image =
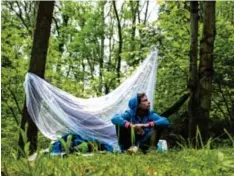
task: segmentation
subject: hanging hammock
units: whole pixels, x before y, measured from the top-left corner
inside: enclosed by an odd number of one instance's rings
[[[121,113],[128,109],[128,100],[134,95],[139,92],[146,92],[151,103],[151,107],[153,104],[153,99],[155,84],[157,65],[157,52],[153,51],[144,61],[131,76],[112,92],[102,97],[86,99],[77,98],[70,94],[50,84],[43,79],[32,73],[27,73],[26,76],[24,85],[26,93],[26,103],[29,114],[36,125],[43,135],[52,140],[55,140],[64,135],[64,134],[73,133],[80,135],[84,140],[94,140],[104,144],[108,144],[114,149],[118,148],[118,143],[115,126],[111,122],[111,118],[117,113]]]

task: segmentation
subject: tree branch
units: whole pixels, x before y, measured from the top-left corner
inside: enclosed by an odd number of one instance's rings
[[[21,9],[18,1],[16,1],[17,6],[19,10],[19,12],[18,14],[16,10],[15,12],[14,8],[13,10],[18,17],[19,17],[23,24],[26,28],[30,36],[32,36],[32,32],[29,28],[29,27],[26,23],[22,15],[22,9]]]
[[[179,110],[179,108],[183,105],[190,95],[190,93],[187,93],[185,94],[181,97],[180,98],[177,102],[172,105],[171,107],[161,114],[161,116],[168,117],[172,115],[174,113]]]
[[[13,91],[9,88],[9,90],[16,104],[18,110],[21,115],[22,113],[22,112],[17,100],[16,96]]]
[[[7,106],[10,110],[13,116],[13,117],[17,124],[18,127],[19,125],[19,123],[17,119],[17,115],[15,113],[13,108],[11,107],[10,106],[7,102],[7,100],[2,97],[3,101]]]
[[[60,34],[60,30],[59,32],[60,28],[58,24],[57,19],[54,17],[52,17],[53,22],[54,21],[58,35],[59,37]]]
[[[147,20],[148,11],[149,1],[145,2],[147,3],[146,6],[146,10],[144,18],[144,20],[143,24],[145,25]]]

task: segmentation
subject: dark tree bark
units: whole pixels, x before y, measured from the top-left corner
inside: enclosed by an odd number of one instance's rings
[[[29,72],[31,72],[41,77],[42,78],[44,78],[45,69],[47,52],[49,43],[50,32],[51,28],[52,17],[54,5],[54,1],[40,1],[37,16],[36,25],[33,42],[33,47],[32,47],[30,64],[29,68]],[[26,103],[26,99],[25,101],[23,111],[23,113],[21,123],[21,129],[25,130],[25,124],[28,123],[27,138],[30,143],[30,153],[33,153],[37,148],[37,136],[38,130],[36,126],[32,120],[27,110]],[[19,142],[19,146],[23,151],[24,147],[24,142],[21,134],[20,133]],[[19,156],[21,155],[19,152]]]
[[[120,84],[120,77],[121,61],[122,45],[123,41],[122,39],[121,24],[117,10],[116,6],[116,2],[114,1],[113,0],[113,4],[115,15],[116,15],[118,30],[119,42],[119,46],[117,56],[118,57],[117,60],[117,67],[116,69],[118,81]]]
[[[188,108],[189,124],[189,132],[188,136],[191,137],[192,137],[192,127],[193,129],[196,125],[192,123],[196,117],[196,108],[198,104],[198,102],[196,102],[195,96],[195,92],[197,80],[197,72],[198,44],[198,1],[191,1],[190,4],[190,63],[189,74],[188,87],[190,90],[190,96],[188,104]]]
[[[232,116],[231,115],[232,119],[232,126],[234,123],[234,102],[232,102],[232,110],[231,114]]]
[[[191,122],[191,137],[195,137],[196,135],[196,128],[198,127],[205,142],[208,136],[208,125],[209,115],[211,104],[212,89],[213,69],[213,62],[214,54],[213,54],[215,35],[215,1],[205,1],[204,4],[204,17],[203,36],[201,41],[200,42],[200,59],[198,77],[197,83],[195,91],[195,103],[193,107],[194,117]]]

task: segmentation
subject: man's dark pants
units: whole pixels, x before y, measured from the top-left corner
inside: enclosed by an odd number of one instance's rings
[[[155,127],[150,130],[146,135],[142,141],[142,136],[137,134],[134,131],[135,138],[134,142],[131,137],[133,137],[131,132],[131,128],[129,128],[121,127],[117,125],[116,128],[118,139],[118,140],[121,150],[126,150],[130,147],[134,145],[139,147],[144,153],[148,150],[150,146],[152,146],[156,147],[156,146],[161,135],[161,134],[165,128],[161,127]]]

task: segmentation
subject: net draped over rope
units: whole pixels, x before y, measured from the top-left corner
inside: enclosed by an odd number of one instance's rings
[[[88,140],[95,140],[113,147],[113,148],[118,147],[118,141],[115,127],[111,122],[111,118],[117,113],[121,113],[128,109],[128,100],[139,92],[145,92],[151,102],[151,107],[153,104],[153,98],[155,86],[157,66],[157,52],[153,51],[143,62],[131,76],[118,87],[110,93],[104,96],[95,98],[85,99],[77,98],[70,94],[50,84],[43,79],[32,73],[27,73],[26,76],[24,85],[26,93],[26,103],[29,114],[36,125],[43,135],[52,140],[55,140],[67,133],[75,133]]]

